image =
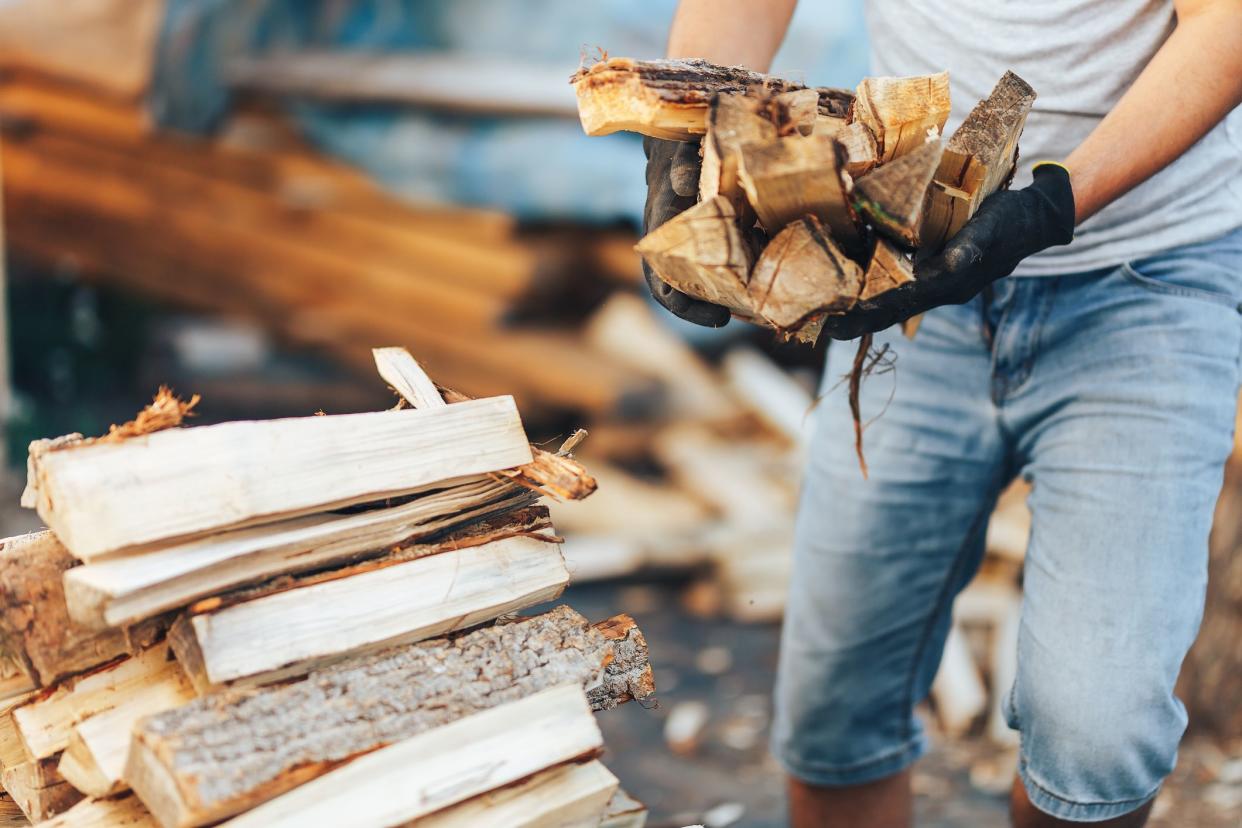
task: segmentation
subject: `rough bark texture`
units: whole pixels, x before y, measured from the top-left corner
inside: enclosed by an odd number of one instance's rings
[[[591,686],[605,665],[603,685],[592,690],[592,705],[601,709],[653,692],[643,636],[629,621],[618,619],[600,632],[567,606],[515,624],[481,628],[473,632],[392,649],[311,673],[306,679],[282,687],[217,693],[139,723],[125,776],[148,805],[175,797],[177,810],[190,816],[180,824],[203,824],[249,808],[325,772],[356,755],[547,688],[571,682]]]
[[[1242,612],[1242,514],[1242,464],[1235,458],[1226,467],[1225,482],[1218,504],[1210,542],[1209,579],[1205,611],[1198,638],[1183,666],[1178,692],[1188,708],[1191,728],[1225,741],[1242,738],[1242,677]]]
[[[59,755],[39,760],[35,760],[10,768],[5,768],[0,774],[0,782],[31,822],[40,822],[66,810],[84,797],[59,775],[57,768]]]
[[[886,165],[879,167],[856,182],[855,203],[859,210],[868,217],[877,230],[908,247],[917,247],[928,189],[938,168],[943,151],[943,143],[939,140],[929,142]]]

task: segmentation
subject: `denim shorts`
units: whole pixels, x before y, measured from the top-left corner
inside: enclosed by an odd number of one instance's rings
[[[1180,665],[1198,630],[1205,596],[1208,536],[1234,429],[1242,351],[1242,232],[1095,273],[1002,279],[989,299],[931,311],[913,341],[889,331],[876,339],[891,350],[892,369],[863,380],[862,401],[869,479],[859,472],[843,377],[853,358],[853,342],[835,345],[830,354],[804,483],[778,677],[773,752],[792,775],[814,785],[853,785],[886,777],[910,765],[926,748],[914,707],[927,693],[941,656],[954,598],[979,566],[987,521],[999,492],[1018,474],[1030,481],[1033,522],[1025,566],[1016,681],[1006,697],[1010,725],[1020,732],[1020,776],[1032,801],[1040,810],[1069,821],[1101,821],[1132,811],[1153,797],[1172,768],[1188,717],[1173,691]]]

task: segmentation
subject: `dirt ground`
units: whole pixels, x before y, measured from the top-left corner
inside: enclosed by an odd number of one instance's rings
[[[776,661],[779,632],[776,625],[748,625],[697,620],[681,610],[675,584],[599,585],[572,587],[562,599],[593,619],[626,610],[637,619],[649,640],[658,690],[658,703],[644,708],[631,704],[599,716],[608,749],[605,761],[632,794],[650,806],[652,828],[702,824],[709,828],[777,828],[786,824],[780,769],[766,750],[771,678]],[[937,738],[931,753],[916,767],[914,779],[919,827],[926,828],[984,828],[1007,825],[1006,795],[1016,759],[1012,753],[980,739],[952,742]],[[1156,803],[1153,828],[1239,828],[1242,824],[1242,743],[1226,750],[1203,738],[1191,738],[1184,744],[1177,769]],[[686,703],[707,705],[707,721],[694,748],[678,756],[665,743],[664,729],[670,713]]]

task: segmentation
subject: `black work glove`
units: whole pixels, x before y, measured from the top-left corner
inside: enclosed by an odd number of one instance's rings
[[[646,176],[648,191],[644,213],[644,232],[648,233],[695,204],[698,190],[701,165],[698,142],[683,142],[644,137],[643,146],[647,159]],[[664,307],[677,316],[690,322],[709,327],[721,327],[729,321],[730,313],[726,308],[691,297],[677,290],[660,279],[643,260],[643,271],[652,296]]]
[[[989,284],[1012,273],[1022,260],[1051,246],[1068,244],[1072,239],[1075,220],[1075,203],[1068,170],[1054,163],[1040,163],[1034,169],[1034,182],[1022,190],[996,192],[984,200],[978,211],[946,245],[940,254],[915,264],[915,280],[860,303],[844,315],[827,317],[822,333],[834,339],[843,340],[882,330],[941,305],[968,303]]]

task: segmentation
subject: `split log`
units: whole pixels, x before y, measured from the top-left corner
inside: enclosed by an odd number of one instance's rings
[[[907,247],[914,248],[920,246],[920,231],[924,218],[924,206],[928,198],[928,190],[940,164],[943,148],[942,142],[937,140],[922,145],[890,163],[876,169],[856,182],[854,199],[856,208],[868,218],[877,230]]]
[[[130,440],[86,443],[49,451],[36,459],[38,512],[75,556],[86,559],[163,540],[350,505],[415,491],[450,478],[457,479],[530,463],[532,455],[512,397],[496,397],[432,409],[242,422],[163,431]]]
[[[1018,154],[1018,142],[1036,95],[1032,87],[1013,72],[1007,71],[987,98],[976,105],[947,143],[929,196],[921,241],[923,246],[935,250],[951,239],[973,214],[987,196],[1008,185],[1014,173]]]
[[[751,315],[749,298],[746,290],[753,257],[743,236],[733,204],[722,195],[695,205],[646,235],[635,248],[661,280],[688,295],[726,307],[738,314],[747,317]]]
[[[383,379],[405,400],[416,409],[434,408],[446,405],[438,389],[407,349],[400,347],[372,348],[378,372]]]
[[[203,825],[249,809],[376,747],[414,736],[470,715],[565,683],[594,688],[597,709],[631,697],[644,698],[654,690],[640,632],[624,616],[602,625],[613,639],[566,606],[541,616],[373,654],[314,672],[303,681],[263,689],[233,690],[212,694],[138,724],[125,776],[165,825]],[[601,669],[615,668],[613,683],[600,679]],[[614,632],[627,628],[623,639]]]
[[[84,671],[128,653],[132,649],[123,630],[96,631],[84,628],[70,620],[62,586],[62,574],[76,562],[51,532],[43,531],[0,541],[0,645],[36,686],[50,685],[67,676]]]
[[[645,828],[647,820],[647,807],[635,799],[622,789],[618,789],[610,800],[605,809],[604,815],[599,824],[598,828]]]
[[[68,745],[70,733],[75,724],[90,716],[110,710],[142,693],[148,688],[180,672],[166,644],[159,644],[143,652],[80,676],[66,680],[28,703],[15,707],[11,713],[18,732],[31,758],[41,759],[63,751]]]
[[[57,768],[58,757],[54,756],[27,762],[13,767],[5,767],[0,773],[0,783],[30,821],[37,823],[63,812],[82,799],[82,795],[59,775]]]
[[[726,353],[720,366],[728,388],[739,399],[773,431],[783,436],[790,446],[805,446],[810,434],[811,422],[809,415],[815,404],[812,394],[788,372],[758,350],[747,346],[737,346]]]
[[[583,764],[568,764],[544,771],[520,783],[491,791],[427,817],[406,824],[405,828],[598,828],[601,816],[620,783],[597,759]]]
[[[745,209],[745,196],[738,178],[741,149],[745,143],[764,143],[777,140],[777,127],[771,116],[771,102],[768,98],[731,94],[719,94],[712,99],[707,118],[707,129],[702,146],[702,165],[700,177],[699,197],[702,202],[720,195],[728,198],[737,210]]]
[[[30,822],[21,810],[19,805],[7,794],[0,792],[0,828],[28,828]]]
[[[579,116],[587,135],[604,135],[623,130],[637,132],[657,138],[687,140],[705,133],[708,109],[712,97],[719,93],[767,96],[806,88],[805,85],[753,72],[741,67],[723,67],[698,59],[641,61],[627,58],[610,58],[579,70],[571,80],[577,93]],[[850,93],[841,90],[818,88],[820,112],[844,117],[852,99]]]
[[[743,145],[740,152],[739,180],[752,207],[769,233],[775,235],[788,225],[807,215],[812,215],[828,226],[835,237],[846,244],[859,238],[855,218],[848,196],[850,185],[843,175],[846,158],[846,149],[831,136],[812,135],[808,137],[792,136],[760,144],[754,143]]]
[[[158,824],[136,796],[128,795],[114,798],[88,798],[81,801],[60,815],[42,824],[42,828],[158,828]]]
[[[805,136],[813,133],[818,123],[822,123],[829,119],[836,121],[837,115],[820,115],[820,92],[814,89],[803,89],[776,94],[772,100],[775,105],[775,118],[778,134],[783,136],[797,133]]]
[[[863,271],[843,253],[814,216],[808,216],[789,225],[774,237],[760,256],[754,268],[749,286],[751,301],[756,313],[779,331],[796,332],[814,317],[827,313],[845,313],[855,304],[863,285]]]
[[[547,538],[513,537],[474,547],[453,550],[281,592],[219,609],[185,616],[168,633],[174,650],[197,689],[204,690],[234,683],[265,683],[299,675],[353,653],[417,641],[474,625],[558,596],[570,579],[558,547]]]
[[[865,175],[875,168],[878,162],[876,141],[870,130],[856,122],[843,125],[832,133],[845,148],[846,153],[845,172],[855,180]]]
[[[887,240],[878,238],[865,274],[863,287],[859,297],[860,301],[866,301],[906,283],[914,280],[913,263],[909,257]]]
[[[309,812],[325,824],[348,825],[358,828],[382,828],[427,816],[466,799],[515,782],[559,763],[596,755],[602,747],[602,737],[580,688],[567,684],[466,718],[368,753],[226,823],[229,828],[301,828]],[[165,821],[158,807],[155,812],[166,826],[177,824]]]
[[[946,71],[934,75],[905,77],[865,77],[856,90],[852,119],[869,128],[876,140],[879,163],[884,164],[920,146],[930,137],[939,137],[950,112],[949,76]]]

